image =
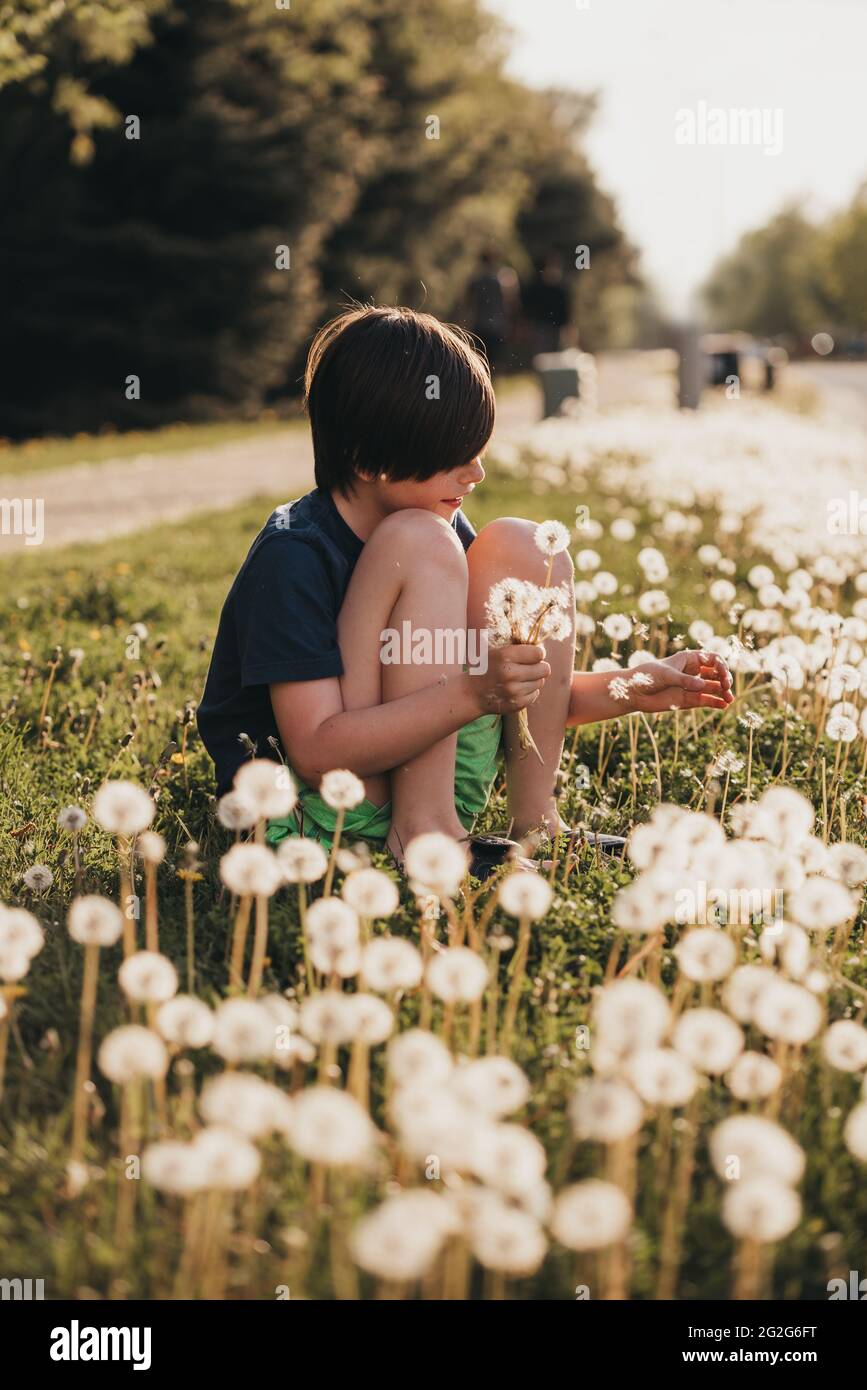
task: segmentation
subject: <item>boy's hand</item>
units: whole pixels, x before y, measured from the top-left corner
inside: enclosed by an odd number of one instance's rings
[[[552,666],[544,659],[544,647],[533,644],[511,644],[503,647],[487,646],[488,665],[485,673],[468,673],[469,688],[481,714],[490,713],[505,714],[514,713],[536,701]]]
[[[653,659],[632,668],[627,674],[628,679],[640,674],[648,680],[629,683],[629,702],[632,709],[645,712],[663,712],[673,709],[687,709],[699,707],[723,709],[732,703],[732,679],[724,660],[720,656],[701,650],[685,650],[660,660]]]

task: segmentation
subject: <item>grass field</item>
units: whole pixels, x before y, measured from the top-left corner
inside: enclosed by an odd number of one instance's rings
[[[2,565],[6,599],[0,631],[0,897],[35,913],[46,941],[20,985],[8,980],[8,1051],[0,1130],[0,1242],[6,1271],[45,1279],[49,1296],[278,1298],[380,1296],[573,1298],[585,1286],[591,1297],[729,1298],[734,1290],[790,1298],[826,1297],[826,1281],[863,1257],[867,1207],[862,1167],[843,1138],[867,1062],[844,1069],[825,1040],[829,1021],[861,1022],[867,997],[860,867],[848,868],[853,912],[830,931],[788,927],[784,953],[752,921],[716,930],[736,947],[738,964],[759,963],[821,1006],[823,1027],[798,1044],[741,1017],[744,1045],[779,1067],[779,1082],[764,1098],[736,1099],[726,1076],[679,1044],[694,1079],[689,1098],[671,1106],[641,1090],[640,1120],[617,1127],[627,1081],[602,1058],[609,1041],[593,1003],[612,963],[677,1008],[726,1010],[725,975],[691,977],[676,950],[684,926],[617,935],[615,899],[635,875],[645,883],[646,863],[599,863],[585,850],[579,872],[556,868],[551,906],[532,933],[510,1053],[530,1082],[512,1120],[544,1145],[544,1178],[556,1194],[595,1177],[623,1191],[631,1207],[628,1229],[607,1241],[573,1235],[565,1205],[552,1227],[541,1173],[509,1185],[507,1158],[535,1173],[536,1153],[503,1135],[503,1158],[427,1165],[387,1110],[384,1048],[371,1048],[370,1111],[381,1135],[370,1163],[310,1159],[298,1138],[257,1135],[262,1170],[232,1192],[229,1180],[187,1197],[132,1175],[128,1160],[160,1136],[187,1141],[197,1132],[193,1090],[223,1067],[211,1049],[175,1056],[164,1095],[155,1086],[143,1110],[93,1066],[87,1182],[73,1197],[65,1193],[84,953],[64,925],[77,882],[72,837],[57,826],[63,806],[90,809],[104,779],[130,779],[153,794],[167,855],[158,872],[160,945],[188,989],[186,946],[191,909],[195,934],[195,993],[214,1007],[227,995],[227,954],[236,905],[219,879],[219,860],[234,838],[215,821],[209,763],[193,724],[221,602],[250,541],[276,500],[268,500],[110,543],[36,555]],[[784,783],[807,797],[816,816],[811,846],[776,844],[775,855],[840,885],[822,847],[841,841],[865,844],[864,618],[860,568],[851,546],[832,573],[818,555],[782,554],[785,542],[746,512],[733,530],[724,498],[664,491],[660,471],[646,473],[639,444],[567,461],[562,430],[506,452],[472,502],[474,525],[506,513],[573,523],[580,505],[585,529],[573,532],[579,586],[576,664],[717,641],[736,653],[736,702],[729,712],[631,717],[569,735],[562,770],[562,812],[569,823],[625,833],[663,802],[706,814],[730,833],[769,788]],[[738,1216],[722,1217],[724,1187],[709,1139],[722,1119],[747,1111],[789,1131],[806,1165],[783,1185],[799,1192],[800,1215],[786,1227],[780,1191],[753,1194],[773,1239],[737,1236]],[[389,1265],[371,1229],[361,1256],[351,1231],[364,1212],[421,1186],[458,1225],[418,1209],[418,1227],[439,1230],[428,1260],[401,1249]],[[481,1018],[410,988],[392,1002],[398,1032],[424,1021],[460,1055],[490,1046],[490,985]],[[285,887],[271,900],[265,988],[299,1004],[306,993],[296,889]],[[118,898],[118,858],[111,838],[90,819],[80,837],[80,890]],[[512,988],[502,937],[515,937],[516,920],[484,892],[475,905],[488,935],[469,938],[499,971],[499,1008]],[[130,1019],[116,982],[120,945],[101,952],[95,1040]],[[307,1042],[288,1071],[265,1058],[245,1068],[299,1097],[317,1080],[316,1047]],[[807,572],[814,611],[847,615],[848,627],[804,627],[779,595],[793,590],[786,573]],[[320,1080],[359,1096],[358,1047],[321,1045]],[[386,929],[419,944],[419,910],[406,890]],[[616,649],[599,623],[610,613],[630,615],[638,626]],[[505,830],[503,788],[498,785],[479,829]],[[34,863],[49,866],[54,880],[43,893],[23,882]],[[664,589],[669,612],[644,615],[641,594]],[[668,574],[647,579],[647,546],[663,552]],[[576,1084],[596,1117],[574,1128]],[[765,1134],[772,1183],[786,1166]],[[804,683],[780,674],[797,647]],[[795,885],[785,918],[803,922]]]

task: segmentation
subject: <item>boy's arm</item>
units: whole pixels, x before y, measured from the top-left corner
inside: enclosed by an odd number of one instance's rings
[[[699,707],[725,709],[732,701],[731,676],[723,659],[713,653],[691,650],[681,652],[661,660],[653,659],[622,671],[573,673],[567,727],[596,722],[638,711],[647,713]]]
[[[551,669],[537,645],[517,644],[490,650],[487,673],[453,672],[410,694],[373,707],[344,710],[339,678],[273,683],[269,686],[272,707],[283,747],[291,765],[305,783],[317,787],[324,773],[336,768],[347,768],[362,778],[385,772],[411,759],[485,713],[511,713],[534,702]]]

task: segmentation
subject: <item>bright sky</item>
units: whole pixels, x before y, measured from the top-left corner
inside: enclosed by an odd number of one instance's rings
[[[672,311],[681,312],[717,257],[732,248],[741,232],[764,222],[790,199],[804,194],[809,212],[821,215],[846,203],[867,174],[867,0],[485,0],[515,31],[511,71],[530,85],[556,85],[600,92],[601,105],[588,139],[588,151],[602,183],[616,197],[627,232],[643,251],[643,266]],[[730,124],[718,126],[726,143],[709,144],[711,126],[704,124],[705,143],[678,144],[675,138],[677,111],[687,109],[699,116],[701,102],[707,111],[750,108],[765,112],[767,136],[758,145],[734,144]],[[776,155],[763,152],[780,130],[783,148]]]

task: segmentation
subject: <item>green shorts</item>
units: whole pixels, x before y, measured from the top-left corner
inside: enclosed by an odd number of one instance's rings
[[[485,714],[458,730],[455,766],[455,805],[458,816],[468,832],[472,832],[476,816],[486,808],[502,757],[502,719],[500,715]],[[289,836],[304,835],[331,847],[338,812],[326,804],[315,790],[306,785],[290,767],[299,791],[299,801],[290,817],[270,820],[266,835],[267,842],[275,846]],[[366,799],[345,814],[341,836],[342,841],[360,839],[370,841],[374,847],[382,847],[389,832],[391,824],[391,801],[379,807]]]

